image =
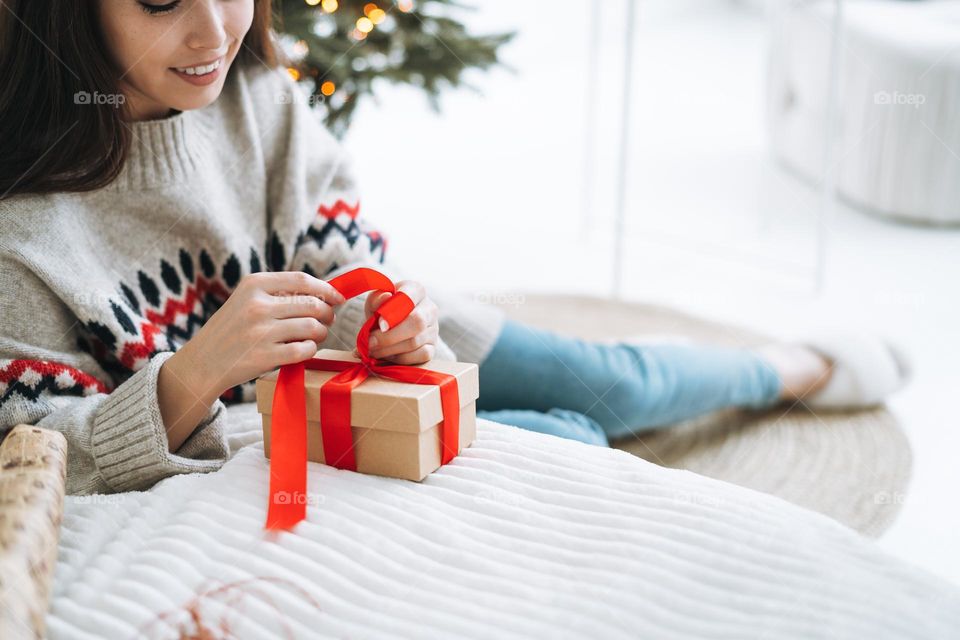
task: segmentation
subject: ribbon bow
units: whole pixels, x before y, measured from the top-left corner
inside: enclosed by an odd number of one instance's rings
[[[358,268],[330,280],[330,284],[348,299],[372,290],[385,290],[394,294],[366,320],[357,335],[357,349],[361,361],[357,363],[317,358],[282,366],[279,371],[273,398],[271,420],[270,498],[266,529],[290,529],[306,517],[307,446],[307,425],[304,378],[306,369],[340,372],[320,387],[321,431],[325,463],[333,467],[357,471],[351,427],[351,391],[371,375],[416,384],[439,385],[443,422],[440,436],[441,464],[446,464],[457,455],[459,448],[459,392],[456,376],[412,366],[388,365],[369,355],[369,335],[379,318],[383,317],[392,329],[411,313],[415,305],[408,295],[398,290],[390,279],[374,269]]]

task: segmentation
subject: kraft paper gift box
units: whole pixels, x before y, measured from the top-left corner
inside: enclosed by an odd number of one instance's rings
[[[351,391],[351,428],[358,472],[419,481],[441,466],[440,442],[442,415],[440,390],[437,385],[406,383],[372,375]],[[455,376],[458,383],[460,407],[458,453],[471,444],[476,436],[476,400],[479,395],[478,364],[432,360],[421,365],[412,366]],[[327,380],[337,375],[337,371],[308,370],[304,374],[306,400],[308,460],[330,464],[324,456],[320,419],[320,388]],[[258,410],[262,415],[265,456],[270,457],[271,410],[279,371],[273,371],[256,379],[256,394]],[[321,349],[313,358],[359,363],[359,359],[348,351]]]

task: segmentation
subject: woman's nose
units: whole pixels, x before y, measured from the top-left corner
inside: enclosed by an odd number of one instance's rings
[[[228,36],[220,6],[220,0],[197,0],[192,4],[189,14],[185,19],[188,23],[189,33],[186,44],[192,49],[222,50]]]

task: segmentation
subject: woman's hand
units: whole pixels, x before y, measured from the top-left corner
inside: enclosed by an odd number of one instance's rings
[[[437,305],[427,297],[423,285],[411,280],[397,281],[397,289],[410,297],[415,305],[409,316],[395,327],[387,327],[384,318],[379,319],[380,328],[374,327],[370,335],[370,355],[375,358],[388,360],[396,364],[411,365],[425,363],[434,357],[439,336],[439,310]],[[377,309],[393,295],[386,291],[375,291],[368,295],[365,306],[366,319],[370,317]]]
[[[227,300],[202,327],[171,359],[178,358],[173,368],[182,374],[198,396],[211,403],[226,389],[257,377],[282,365],[298,362],[314,356],[320,342],[324,341],[335,318],[333,307],[345,301],[342,295],[329,283],[300,271],[252,273],[244,277]]]

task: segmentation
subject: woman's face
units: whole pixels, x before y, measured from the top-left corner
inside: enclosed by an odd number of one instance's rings
[[[204,107],[214,101],[221,92],[228,69],[236,57],[244,37],[252,24],[255,0],[99,0],[99,15],[108,50],[118,68],[119,84],[133,120],[159,119],[168,116],[171,109],[182,111]]]

